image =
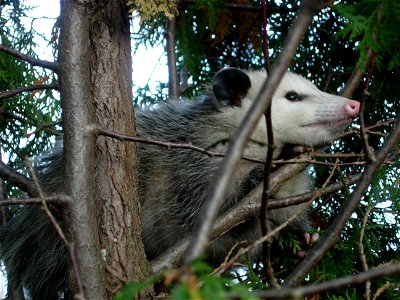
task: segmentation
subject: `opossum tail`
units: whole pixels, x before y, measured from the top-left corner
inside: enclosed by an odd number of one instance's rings
[[[0,259],[4,264],[6,268],[7,274],[11,275],[12,279],[16,285],[20,285],[28,292],[31,299],[51,300],[60,298],[60,293],[65,293],[66,289],[67,275],[67,269],[66,250],[63,243],[47,215],[40,207],[35,205],[23,208],[19,213],[4,226],[0,226]],[[62,146],[54,148],[51,153],[41,158],[38,162],[37,174],[40,183],[45,191],[50,193],[59,190],[62,182]],[[52,207],[52,212],[57,219],[60,212],[56,209]]]
[[[65,290],[66,286],[66,277],[67,271],[65,258],[66,254],[65,249],[59,236],[47,216],[41,208],[36,206],[32,206],[23,209],[19,214],[4,226],[0,227],[0,258],[5,264],[7,273],[12,275],[13,279],[27,290],[30,296],[33,300],[40,299],[46,300],[59,299],[59,291]]]

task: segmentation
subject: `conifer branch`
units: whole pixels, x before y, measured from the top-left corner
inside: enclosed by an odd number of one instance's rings
[[[49,69],[57,73],[59,68],[57,63],[44,60],[36,59],[28,55],[24,54],[17,50],[6,47],[4,45],[0,44],[0,51],[7,54],[11,55],[17,58],[27,62],[35,66],[38,66]]]
[[[35,85],[27,87],[24,87],[12,90],[5,91],[1,91],[0,94],[0,99],[4,99],[9,98],[21,93],[25,92],[41,90],[49,89],[53,89],[57,90],[59,89],[59,85],[57,84],[43,84],[39,85]]]
[[[48,131],[52,134],[56,135],[60,135],[60,133],[50,128],[49,127],[53,126],[58,123],[44,124],[37,124],[31,121],[19,116],[0,107],[0,115],[5,117],[6,118],[14,119],[14,120],[18,121],[22,124],[26,125],[27,124],[28,124],[38,128],[37,129],[35,132],[37,132],[44,129]],[[27,134],[29,135],[33,134],[31,133]]]

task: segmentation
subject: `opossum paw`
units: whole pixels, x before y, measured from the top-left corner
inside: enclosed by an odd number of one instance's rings
[[[279,158],[282,159],[291,159],[296,157],[304,153],[309,152],[313,149],[310,147],[302,145],[299,145],[285,144],[280,154]]]
[[[297,155],[296,156],[303,153],[309,152],[313,149],[311,147],[299,145],[297,145],[292,148],[293,154],[293,155]]]
[[[306,248],[314,243],[319,239],[319,234],[317,233],[313,233],[311,234],[307,232],[303,234],[303,239],[300,243],[300,245],[304,248]],[[296,255],[299,258],[304,258],[307,254],[307,252],[303,250],[297,252]]]
[[[305,234],[304,232],[303,239],[304,237],[303,243],[306,245],[310,245],[312,244],[319,239],[319,234],[317,233],[313,233],[311,234],[307,232]]]

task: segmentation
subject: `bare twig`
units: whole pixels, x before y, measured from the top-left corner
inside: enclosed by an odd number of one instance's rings
[[[368,132],[375,128],[385,126],[390,126],[397,121],[395,120],[397,119],[389,119],[385,121],[380,121],[373,125],[366,127],[367,132]],[[338,136],[338,139],[351,135],[359,135],[360,133],[359,129],[353,129],[346,131]]]
[[[340,93],[340,95],[347,98],[351,98],[351,97],[358,86],[364,74],[364,70],[357,68],[356,67],[351,76],[343,89]],[[371,63],[374,58],[374,54],[370,48],[367,48],[365,60],[364,68],[369,64]]]
[[[47,203],[52,203],[64,205],[71,201],[71,199],[66,195],[55,195],[53,196],[49,196],[41,198],[42,197],[22,198],[10,198],[0,201],[0,205],[2,206],[7,205],[29,205],[42,204],[44,200]]]
[[[263,53],[265,61],[265,67],[266,71],[269,71],[271,67],[271,63],[270,61],[269,52],[267,30],[267,18],[268,18],[267,14],[267,10],[266,1],[262,0],[261,3],[262,23],[263,27],[262,28],[262,35],[263,33],[262,43]]]
[[[174,149],[189,149],[198,152],[202,153],[210,157],[223,157],[227,154],[223,153],[209,151],[203,148],[196,146],[192,144],[178,143],[165,142],[154,140],[148,138],[137,136],[131,136],[117,133],[110,131],[106,129],[98,129],[97,134],[115,138],[122,141],[129,141],[156,145],[162,147],[164,147],[169,150]],[[244,156],[241,159],[253,162],[262,164],[265,162],[262,160]]]
[[[57,73],[58,71],[58,65],[57,63],[44,60],[36,59],[30,56],[24,54],[14,49],[11,49],[0,44],[0,51],[7,54],[11,55],[17,58],[25,61],[35,66],[38,66],[49,69]]]
[[[41,90],[48,89],[54,89],[58,90],[59,89],[59,85],[57,84],[42,84],[38,85],[35,85],[27,87],[20,88],[12,90],[6,91],[1,91],[0,94],[0,99],[4,99],[12,97],[16,95],[24,92]]]
[[[5,184],[4,180],[0,177],[0,206],[3,201],[8,200],[7,197]],[[8,215],[5,207],[2,206],[0,209],[0,226],[1,226],[7,223],[8,219]],[[0,150],[0,161],[2,161],[2,156],[1,147]]]
[[[199,147],[189,143],[177,143],[165,142],[151,139],[144,137],[128,135],[118,133],[105,129],[99,128],[101,129],[96,129],[97,134],[110,137],[115,138],[121,141],[130,141],[140,143],[152,144],[157,146],[164,147],[169,150],[174,149],[187,149],[202,153],[210,157],[225,157],[227,153],[209,151],[204,148]],[[293,158],[295,159],[283,160],[274,160],[273,163],[274,165],[303,163],[324,165],[331,166],[335,165],[335,163],[325,162],[314,160],[307,158]],[[335,153],[331,154],[327,153],[316,152],[309,154],[313,157],[340,158],[362,158],[366,156],[364,154],[342,153]],[[247,156],[242,156],[241,159],[247,161],[253,162],[264,165],[265,161]],[[362,161],[353,161],[355,162],[339,163],[338,166],[359,165],[363,165],[366,163]],[[392,161],[389,160],[384,162],[391,165]]]
[[[316,158],[364,158],[365,156],[365,154],[352,153],[333,153],[315,152],[311,152],[310,155],[311,157]]]
[[[360,233],[360,237],[358,243],[358,247],[360,258],[363,268],[364,271],[368,271],[369,268],[367,262],[364,250],[364,246],[363,241],[367,223],[368,221],[368,216],[371,211],[370,205],[367,209],[363,218],[362,227]],[[371,296],[371,281],[366,281],[365,284],[365,292],[364,297],[366,300],[370,300]]]
[[[169,98],[173,100],[177,100],[179,96],[178,91],[178,81],[176,61],[175,41],[176,27],[176,16],[174,15],[173,17],[167,20],[166,29],[166,46],[168,66],[168,70],[169,78],[168,82],[169,92]]]
[[[364,146],[364,152],[366,156],[367,159],[373,161],[375,160],[374,154],[371,148],[370,147],[368,140],[368,136],[365,124],[365,107],[368,91],[368,89],[372,75],[373,67],[374,67],[373,60],[372,61],[370,65],[369,63],[369,66],[367,76],[364,87],[363,94],[360,100],[360,113],[359,111],[360,119],[360,130],[361,136],[363,140]]]
[[[268,145],[265,165],[264,170],[263,192],[260,213],[260,217],[261,231],[263,236],[267,236],[271,230],[269,225],[268,216],[268,210],[267,205],[269,200],[270,194],[268,194],[272,165],[274,146],[274,142],[271,112],[271,102],[266,109],[264,116],[265,116],[267,137]],[[264,269],[265,275],[272,287],[278,288],[279,284],[274,275],[274,272],[271,261],[271,240],[267,240],[263,243],[262,250],[262,260],[264,264]],[[265,62],[266,73],[271,69],[271,63],[269,58],[267,28],[267,13],[266,0],[261,0],[262,26],[262,30],[263,36],[262,41],[262,45]]]
[[[294,22],[283,47],[284,51],[281,52],[277,60],[274,64],[265,84],[262,87],[259,93],[239,127],[232,137],[226,156],[216,178],[217,183],[210,192],[210,195],[202,211],[202,221],[199,228],[193,233],[193,238],[189,252],[186,258],[186,263],[190,262],[202,253],[207,244],[209,234],[222,202],[227,188],[243,152],[245,146],[251,134],[254,130],[261,116],[266,110],[271,101],[273,93],[277,87],[291,60],[301,39],[304,32],[310,23],[314,14],[321,8],[321,1],[306,0],[302,2],[299,11],[298,16]]]

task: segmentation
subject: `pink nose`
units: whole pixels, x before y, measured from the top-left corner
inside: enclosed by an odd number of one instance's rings
[[[359,111],[360,105],[361,104],[357,101],[353,100],[347,100],[347,101],[344,106],[344,111],[351,117],[356,117]]]

